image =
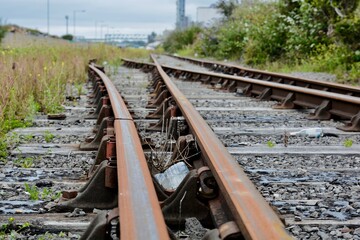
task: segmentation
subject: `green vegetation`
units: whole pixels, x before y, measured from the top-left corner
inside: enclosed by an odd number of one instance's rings
[[[353,143],[353,140],[351,139],[346,139],[343,144],[344,146],[348,148],[352,147]]]
[[[99,64],[105,62],[117,66],[121,64],[121,58],[141,59],[148,58],[149,51],[142,49],[122,49],[101,44],[94,44],[90,45],[70,43],[70,42],[57,39],[45,39],[39,44],[25,44],[21,47],[12,48],[10,43],[3,43],[0,47],[0,82],[1,86],[0,91],[0,160],[6,158],[9,145],[5,135],[8,131],[14,128],[30,126],[32,117],[38,112],[42,112],[46,114],[58,113],[63,110],[63,104],[65,100],[66,86],[71,85],[75,87],[79,95],[83,92],[82,86],[86,80],[86,68],[87,64],[90,59],[97,59]],[[0,37],[2,28],[0,23]],[[52,141],[48,137],[46,141]]]
[[[6,27],[0,25],[0,44],[1,42],[1,41],[4,37],[7,31]]]
[[[13,217],[9,217],[8,222],[4,224],[0,227],[0,240],[10,239],[13,240],[18,239],[17,236],[20,232],[31,227],[30,223],[28,222],[26,222],[21,225],[17,225],[15,222],[15,218]]]
[[[73,39],[73,35],[69,34],[65,34],[67,35],[63,35],[61,38],[65,40],[72,41]]]
[[[0,44],[5,35],[8,30],[8,27],[3,25],[2,23],[2,19],[0,17]]]
[[[8,156],[7,149],[7,145],[6,141],[5,136],[1,136],[0,134],[0,162],[4,162],[5,161],[7,156]]]
[[[276,143],[270,140],[268,141],[267,142],[267,146],[270,148],[272,148],[276,146]]]
[[[34,158],[30,157],[25,157],[27,158],[20,158],[14,161],[14,165],[18,167],[27,168],[31,168],[33,166],[34,162]]]
[[[46,187],[42,188],[42,190],[40,189],[35,185],[30,185],[27,183],[24,184],[25,190],[28,194],[29,192],[29,199],[33,201],[39,200],[41,200],[39,199],[48,201],[50,200],[54,200],[60,197],[61,196],[61,192],[55,192],[51,189]]]
[[[36,185],[30,185],[27,183],[24,184],[25,188],[25,190],[28,194],[29,192],[29,198],[34,201],[39,200],[39,191]]]
[[[27,141],[31,141],[34,137],[34,135],[32,134],[26,134],[28,135],[23,135],[24,140]]]
[[[20,136],[17,132],[12,132],[12,133],[8,135],[5,142],[6,142],[7,146],[13,148],[17,146],[20,142],[21,141]]]
[[[46,132],[45,130],[44,137],[45,141],[48,143],[52,141],[54,139],[55,135],[51,133],[51,132],[47,130]]]
[[[181,55],[196,55],[200,57],[208,57],[222,60],[226,59],[240,62],[257,68],[275,71],[317,71],[336,74],[339,80],[347,83],[358,84],[360,77],[360,31],[360,13],[359,0],[336,0],[332,1],[324,0],[316,0],[242,1],[240,5],[233,0],[219,0],[216,5],[224,14],[224,19],[210,28],[199,29],[198,27],[187,29],[182,32],[176,31],[172,33],[164,44],[164,49],[171,53],[177,53]],[[193,33],[191,38],[187,38],[189,32]],[[184,37],[190,41],[183,41]]]
[[[181,31],[179,30],[175,31],[167,38],[163,44],[164,50],[170,53],[173,53],[177,51],[182,50],[189,46],[193,44],[197,36],[201,31],[201,27],[194,26]]]

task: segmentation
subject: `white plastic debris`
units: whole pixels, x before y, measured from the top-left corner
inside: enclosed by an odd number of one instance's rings
[[[188,167],[186,165],[184,162],[178,162],[170,167],[165,171],[162,173],[156,174],[155,177],[160,184],[166,189],[170,190],[174,190],[178,187],[189,171]]]
[[[322,136],[323,136],[323,130],[320,128],[307,128],[309,129],[304,129],[297,132],[291,132],[290,135],[293,136],[298,136],[314,138],[318,138]]]

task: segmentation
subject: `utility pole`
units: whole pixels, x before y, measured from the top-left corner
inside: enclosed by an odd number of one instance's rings
[[[69,16],[67,15],[65,16],[66,22],[66,35],[70,34],[68,32],[68,28]]]
[[[51,33],[50,32],[50,11],[49,0],[47,0],[47,34]]]

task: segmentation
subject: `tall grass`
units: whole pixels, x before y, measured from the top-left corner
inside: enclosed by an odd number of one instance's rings
[[[55,45],[47,45],[16,48],[0,48],[0,124],[0,135],[11,129],[25,124],[24,120],[36,112],[41,111],[47,114],[56,113],[62,110],[62,105],[65,98],[65,90],[67,84],[79,84],[85,82],[86,78],[86,67],[89,60],[95,58],[101,62],[106,61],[109,63],[120,64],[120,57],[135,58],[143,58],[148,56],[148,52],[144,50],[134,49],[120,49],[104,45],[79,45],[65,42]]]

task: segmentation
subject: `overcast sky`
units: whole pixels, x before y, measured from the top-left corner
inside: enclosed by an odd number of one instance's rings
[[[49,0],[50,12],[50,34],[61,35],[66,34],[66,23],[65,16],[69,15],[69,33],[74,34],[74,12],[76,9],[76,34],[90,38],[107,33],[143,33],[148,34],[155,30],[158,34],[167,29],[174,29],[176,18],[176,0],[82,0]],[[0,18],[2,22],[15,24],[47,32],[47,0],[0,0]],[[196,20],[196,8],[202,6],[209,6],[218,0],[186,0],[186,15],[190,16],[192,20]],[[85,12],[80,12],[80,10],[85,10]]]

